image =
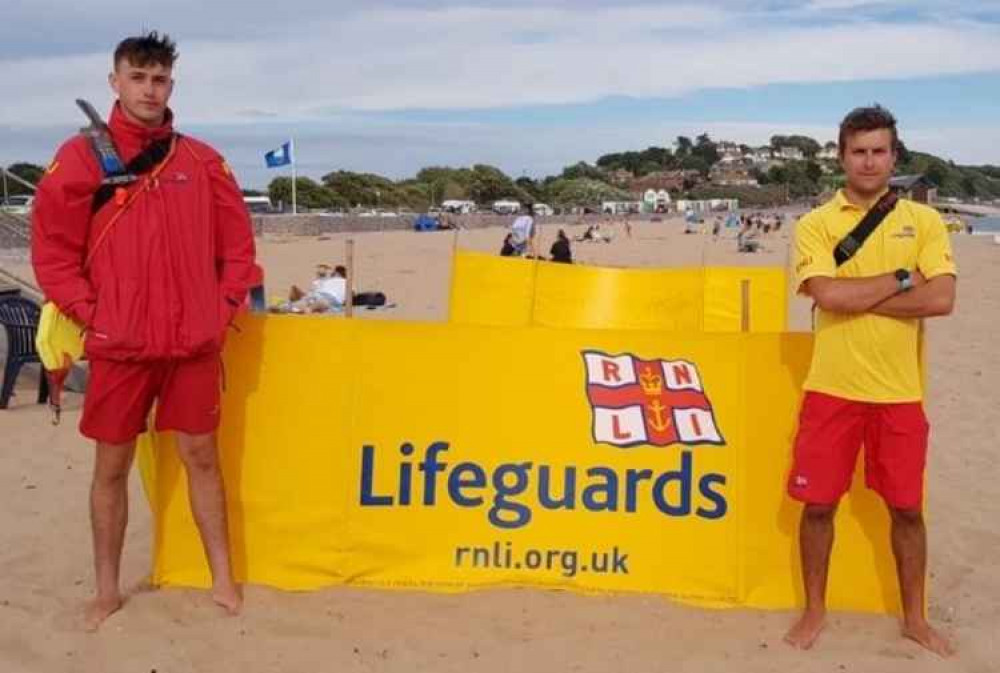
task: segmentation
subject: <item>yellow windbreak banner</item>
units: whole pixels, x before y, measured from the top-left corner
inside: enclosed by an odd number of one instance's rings
[[[537,264],[533,324],[552,327],[598,329],[636,329],[666,331],[698,331],[703,310],[703,276],[701,270],[660,269],[624,269],[593,267],[542,262]]]
[[[733,332],[741,330],[744,282],[747,288],[749,332],[780,332],[787,329],[788,298],[787,293],[787,277],[784,269],[765,267],[706,267],[704,271],[704,318],[701,329],[710,332]]]
[[[540,264],[532,260],[460,251],[453,256],[451,293],[449,305],[452,321],[480,325],[531,325],[535,288],[535,277]]]
[[[243,317],[225,352],[227,379],[220,435],[236,572],[241,580],[294,590],[344,584],[450,591],[500,585],[558,587],[582,591],[652,592],[715,606],[791,607],[802,603],[795,536],[799,507],[783,494],[800,392],[811,349],[811,335],[694,333],[501,327],[343,320],[292,316]],[[842,506],[830,593],[831,607],[884,611],[896,606],[885,516],[852,493]],[[156,460],[154,581],[158,584],[208,586],[209,573],[187,505],[186,483],[167,434],[143,445],[139,461]]]
[[[721,267],[659,269],[613,268],[562,264],[497,256],[478,252],[458,251],[453,260],[450,320],[455,323],[516,326],[531,325],[577,329],[627,329],[676,331],[739,332],[742,328],[743,283],[748,282],[749,332],[783,331],[787,321],[787,295],[785,270],[780,268]]]

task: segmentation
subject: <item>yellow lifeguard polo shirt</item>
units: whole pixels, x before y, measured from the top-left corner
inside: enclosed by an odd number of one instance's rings
[[[918,270],[928,279],[941,275],[956,273],[949,237],[939,212],[929,207],[902,198],[853,257],[838,269],[834,259],[834,248],[860,221],[867,209],[852,205],[840,190],[830,201],[807,214],[798,222],[795,233],[794,273],[799,293],[803,292],[803,283],[812,277],[850,278],[869,277],[892,272],[897,269]],[[839,314],[816,308],[814,353],[804,388],[856,401],[891,403],[920,401],[923,395],[919,358],[920,319],[902,319],[869,314]]]

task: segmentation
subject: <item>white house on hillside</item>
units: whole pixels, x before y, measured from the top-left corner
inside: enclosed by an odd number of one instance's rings
[[[772,160],[774,156],[774,154],[771,148],[767,146],[753,149],[752,159],[754,163],[766,163]]]
[[[819,151],[816,156],[818,160],[836,161],[839,157],[838,149],[836,143],[828,143],[824,148]]]
[[[791,146],[784,146],[779,149],[778,154],[782,159],[789,160],[802,160],[806,157],[803,152],[799,147]]]

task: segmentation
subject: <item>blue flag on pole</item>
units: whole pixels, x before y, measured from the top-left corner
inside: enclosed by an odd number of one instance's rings
[[[291,145],[291,140],[282,144],[279,148],[265,153],[265,163],[268,168],[278,167],[291,164],[293,161]]]

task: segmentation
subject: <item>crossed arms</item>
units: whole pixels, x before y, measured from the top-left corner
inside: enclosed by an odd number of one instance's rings
[[[897,281],[893,273],[861,278],[811,277],[804,282],[804,291],[813,298],[818,306],[827,311],[845,314],[871,313],[882,316],[898,318],[921,318],[948,315],[953,311],[956,287],[956,277],[950,274],[940,275],[927,281],[919,271],[912,272],[913,288],[905,292],[899,292]]]

